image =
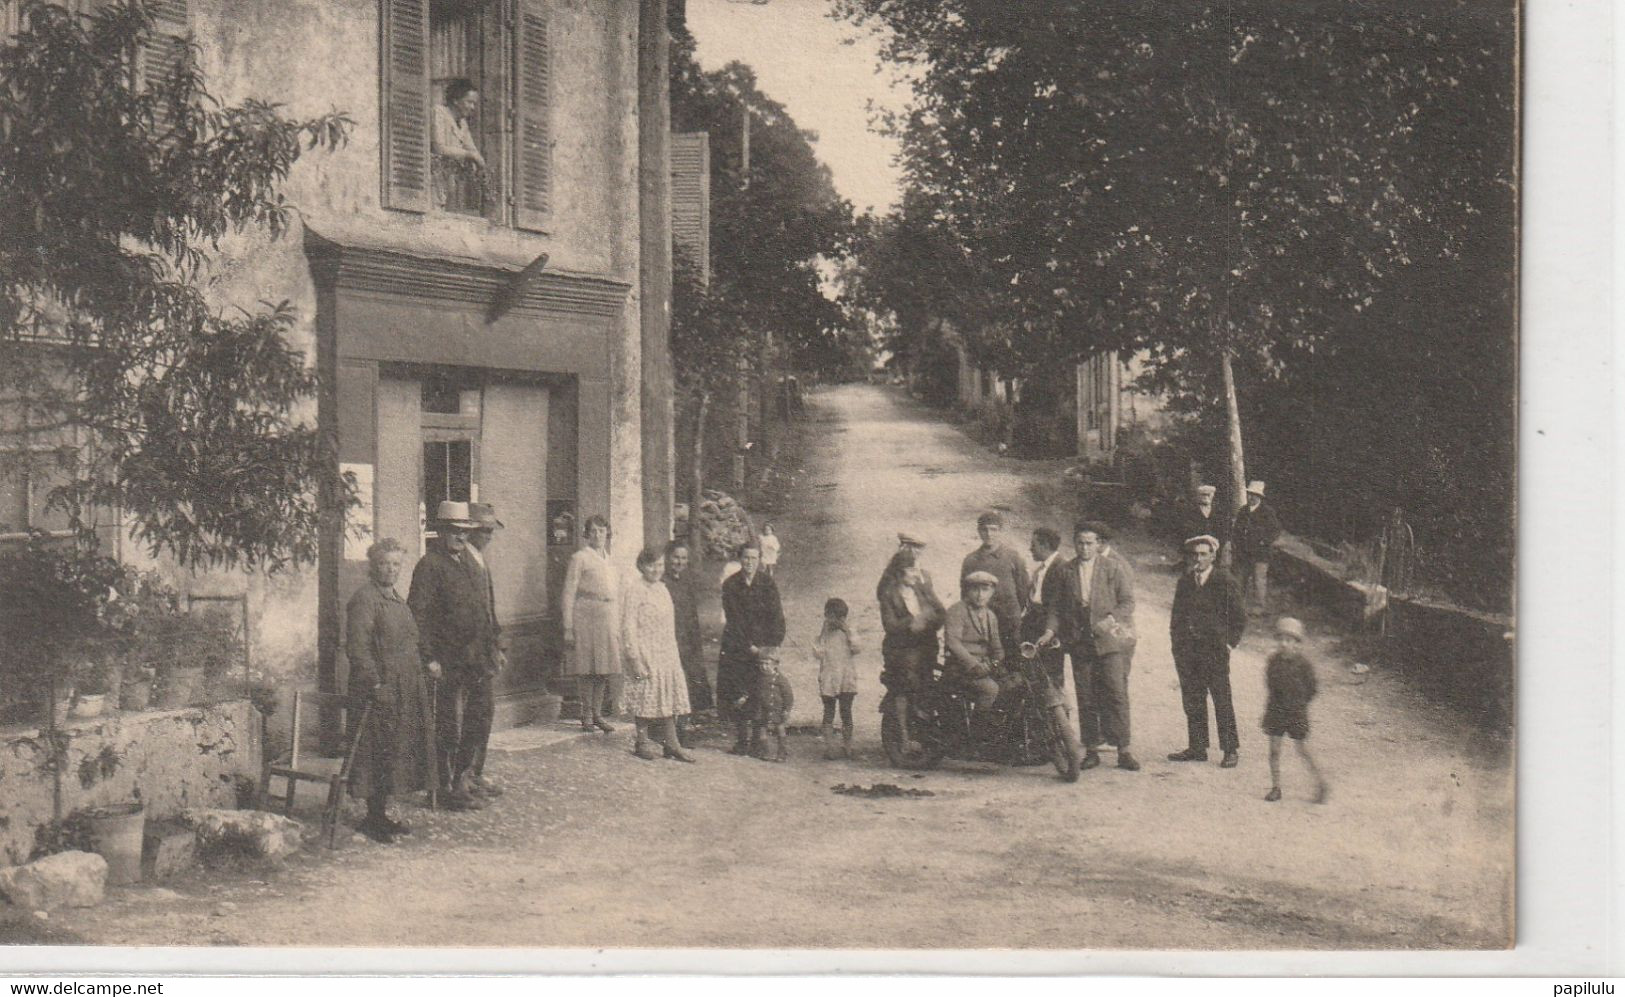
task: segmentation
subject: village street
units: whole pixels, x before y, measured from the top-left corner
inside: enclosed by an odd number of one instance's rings
[[[494,754],[491,768],[508,793],[481,814],[402,812],[419,832],[395,847],[349,838],[334,855],[310,851],[275,873],[186,879],[165,886],[112,889],[102,908],[52,914],[50,940],[134,945],[163,944],[661,947],[1427,948],[1504,946],[1511,940],[1512,782],[1510,747],[1479,734],[1382,672],[1357,677],[1330,651],[1337,635],[1311,626],[1323,694],[1314,702],[1314,744],[1333,784],[1329,804],[1311,804],[1309,779],[1288,752],[1284,801],[1267,804],[1266,738],[1259,732],[1265,639],[1251,632],[1234,658],[1234,686],[1242,736],[1241,767],[1168,763],[1166,753],[1184,747],[1184,724],[1166,632],[1174,575],[1161,544],[1133,535],[1116,542],[1138,571],[1140,645],[1130,679],[1138,773],[1102,766],[1065,785],[1049,766],[1011,769],[951,762],[920,775],[888,770],[878,745],[879,627],[873,587],[902,527],[928,541],[925,562],[947,598],[981,509],[1005,509],[1007,540],[1023,549],[1033,526],[1069,527],[1073,513],[1056,466],[998,458],[893,389],[853,384],[812,393],[796,508],[775,521],[785,546],[779,572],[790,630],[783,655],[796,692],[796,724],[817,724],[816,666],[809,651],[824,598],[839,595],[852,604],[867,679],[857,702],[858,758],[826,763],[816,737],[793,736],[789,765],[729,756],[720,734],[704,740],[696,766],[634,759],[629,729]],[[893,783],[935,795],[875,800],[832,793],[839,784]]]

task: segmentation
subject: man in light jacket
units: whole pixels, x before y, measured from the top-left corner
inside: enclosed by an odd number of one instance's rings
[[[1125,559],[1101,553],[1111,534],[1107,525],[1094,521],[1079,522],[1073,531],[1076,557],[1065,565],[1054,603],[1047,607],[1046,630],[1039,643],[1058,637],[1071,659],[1080,717],[1080,731],[1086,753],[1081,767],[1088,770],[1101,764],[1099,749],[1104,743],[1116,746],[1118,768],[1136,772],[1141,767],[1132,754],[1128,679],[1136,637],[1132,624],[1135,605],[1133,572]]]

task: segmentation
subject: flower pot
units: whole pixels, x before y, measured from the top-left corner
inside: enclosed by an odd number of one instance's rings
[[[144,838],[145,817],[143,803],[133,801],[90,809],[83,813],[83,820],[91,846],[91,850],[105,859],[108,867],[107,882],[116,885],[140,882],[142,876],[141,863]]]
[[[126,711],[141,711],[147,709],[152,698],[153,685],[150,679],[133,679],[125,682],[121,685],[120,708]]]
[[[106,695],[99,693],[94,694],[80,694],[73,704],[70,711],[69,716],[75,719],[89,719],[101,716],[104,710],[106,702]]]
[[[205,683],[204,671],[202,667],[174,667],[160,674],[157,691],[158,703],[159,708],[176,708],[191,704],[202,696]]]

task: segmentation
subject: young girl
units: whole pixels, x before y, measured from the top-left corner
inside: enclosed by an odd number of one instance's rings
[[[661,580],[664,567],[663,551],[655,547],[644,548],[636,560],[639,576],[629,581],[623,598],[622,637],[625,670],[628,678],[624,697],[636,721],[635,755],[646,760],[656,758],[650,739],[663,745],[665,757],[687,762],[694,761],[677,740],[675,718],[691,712],[675,634],[674,611],[669,592]]]
[[[841,598],[831,598],[826,603],[821,631],[813,644],[814,653],[819,663],[819,690],[824,709],[822,733],[827,761],[842,757],[850,758],[853,735],[853,705],[857,689],[857,676],[854,658],[858,648],[847,622],[849,608]],[[837,704],[840,709],[842,724],[842,743],[838,750],[834,737],[834,720]]]
[[[761,550],[763,571],[770,577],[774,577],[781,550],[781,544],[772,523],[764,523],[758,542]]]

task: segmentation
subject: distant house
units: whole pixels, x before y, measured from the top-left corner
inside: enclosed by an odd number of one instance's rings
[[[955,333],[952,338],[957,370],[956,400],[962,408],[976,408],[991,402],[1012,403],[1016,396],[1017,385],[1014,380],[1001,378],[992,370],[977,366],[971,359],[965,347]]]
[[[1162,399],[1136,388],[1135,383],[1144,368],[1144,358],[1135,354],[1125,358],[1115,350],[1094,356],[1076,366],[1076,417],[1078,456],[1086,460],[1111,461],[1122,446],[1154,438],[1167,427],[1169,420]]]

